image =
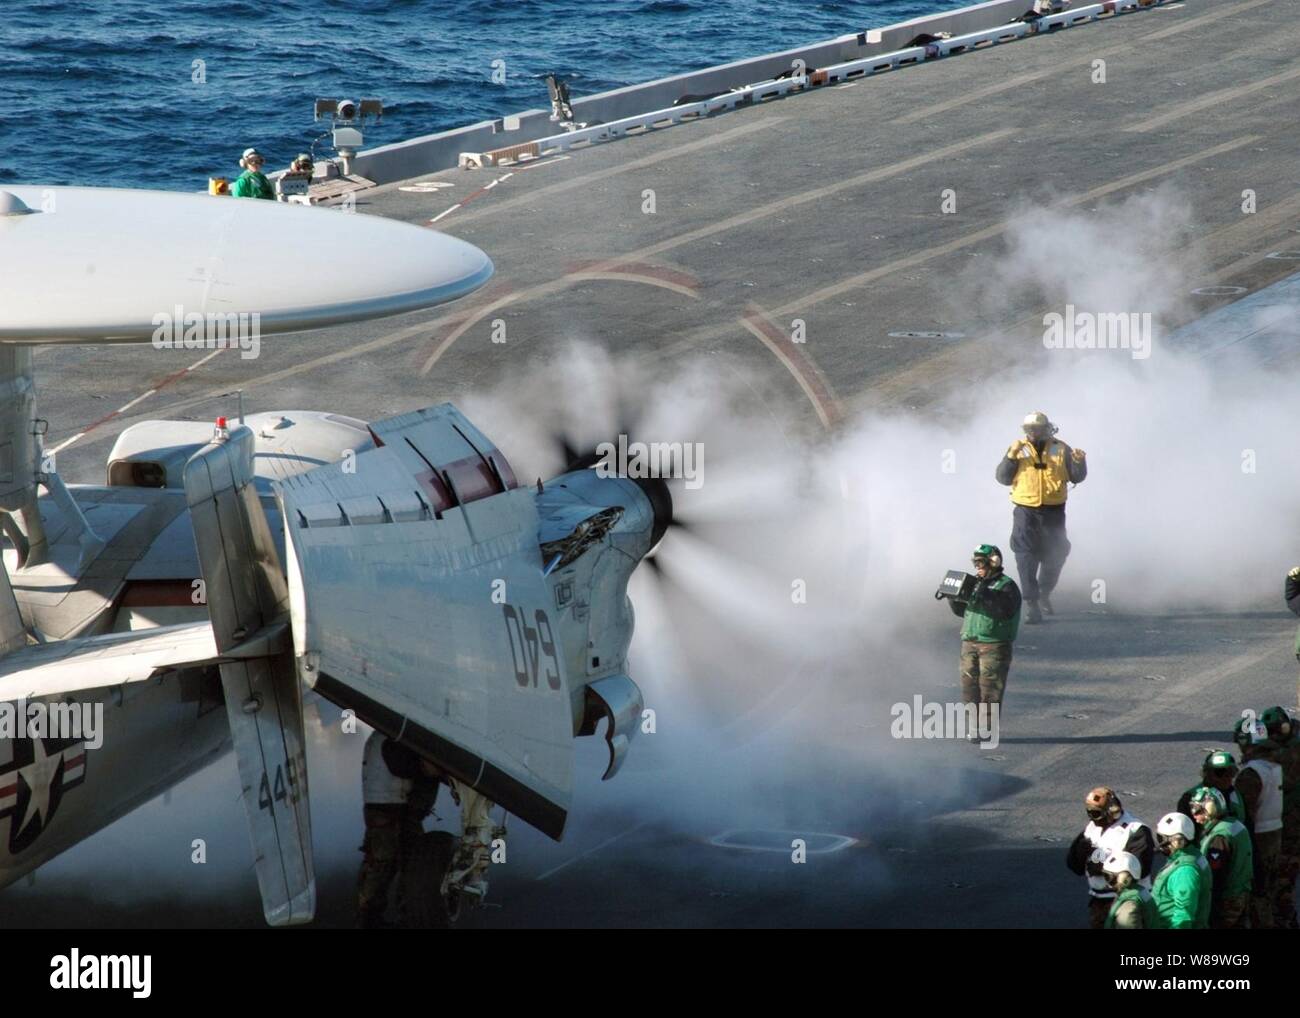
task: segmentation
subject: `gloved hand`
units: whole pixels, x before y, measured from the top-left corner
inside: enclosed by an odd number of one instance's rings
[[[1292,568],[1288,573],[1288,578],[1295,580],[1300,580],[1300,566]]]
[[[1026,440],[1022,438],[1016,440],[1009,446],[1005,455],[1006,458],[1015,459],[1021,457],[1021,450],[1028,444]]]
[[[1086,454],[1082,449],[1074,448],[1072,451],[1072,457],[1075,462],[1082,462],[1086,458]]]

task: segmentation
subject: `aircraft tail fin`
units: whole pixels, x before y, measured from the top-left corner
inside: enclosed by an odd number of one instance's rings
[[[314,917],[315,901],[301,688],[290,641],[283,639],[288,620],[288,594],[272,536],[253,481],[253,432],[240,426],[204,447],[185,464],[184,479],[215,642],[219,654],[265,635],[267,648],[264,656],[243,656],[220,666],[222,680],[266,920],[274,927],[309,922]]]

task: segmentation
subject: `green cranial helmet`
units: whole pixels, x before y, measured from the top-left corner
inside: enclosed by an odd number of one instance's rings
[[[1293,728],[1293,723],[1287,712],[1281,706],[1274,706],[1264,711],[1260,718],[1268,733],[1270,738],[1279,742],[1285,742],[1290,738]]]
[[[989,544],[982,544],[973,552],[972,561],[974,565],[986,564],[991,569],[995,571],[1002,569],[1002,553],[997,546]]]
[[[1203,814],[1211,821],[1223,816],[1227,810],[1226,800],[1221,792],[1217,789],[1199,785],[1192,793],[1190,797],[1190,804],[1193,815]]]
[[[1202,770],[1204,775],[1216,771],[1225,771],[1236,772],[1238,768],[1236,761],[1231,752],[1224,750],[1217,750],[1207,755],[1203,763]]]
[[[1243,716],[1234,727],[1233,738],[1239,747],[1244,751],[1256,746],[1275,747],[1268,739],[1268,732],[1263,723],[1250,716]]]

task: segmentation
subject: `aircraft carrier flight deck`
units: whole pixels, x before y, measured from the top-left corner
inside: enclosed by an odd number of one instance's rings
[[[41,410],[58,453],[63,476],[98,483],[113,439],[133,422],[167,416],[208,420],[224,394],[240,389],[248,412],[301,405],[369,420],[486,390],[548,366],[562,342],[583,341],[667,370],[681,361],[726,377],[760,377],[749,411],[778,413],[808,442],[861,415],[948,413],[952,394],[968,389],[973,413],[985,382],[1040,364],[1047,264],[1016,263],[1024,278],[1007,278],[1006,249],[1020,219],[1043,210],[1076,222],[1142,201],[1170,204],[1186,240],[1167,268],[1181,287],[1166,319],[1171,329],[1203,318],[1243,295],[1279,292],[1300,265],[1300,4],[1278,0],[1186,0],[851,80],[528,161],[428,172],[352,192],[356,214],[396,218],[466,239],[493,258],[496,276],[481,292],[433,312],[266,340],[256,361],[226,351],[189,370],[197,356],[177,350],[169,368],[151,348],[40,349]],[[1080,926],[1084,892],[1062,862],[1087,787],[1112,780],[1128,806],[1152,824],[1189,782],[1207,747],[1223,744],[1236,701],[1265,704],[1295,685],[1290,620],[1275,597],[1244,613],[1095,607],[1081,577],[1066,574],[1058,617],[1017,644],[1002,744],[995,754],[962,745],[929,749],[895,775],[837,771],[833,797],[773,788],[771,816],[733,816],[723,800],[679,812],[655,799],[653,738],[641,738],[615,782],[580,781],[566,838],[557,844],[519,823],[512,828],[511,857],[472,926],[652,925]],[[170,915],[162,902],[96,904],[86,921],[128,925],[137,907],[186,925],[259,925],[251,875],[237,895]],[[320,854],[320,922],[347,926],[357,857],[352,846]],[[15,925],[72,920],[74,890],[42,877],[5,901]],[[957,684],[952,618],[917,603],[936,695]],[[793,880],[781,839],[791,830],[827,835],[825,849]],[[816,709],[816,695],[786,691],[785,717]],[[840,745],[854,736],[835,727],[866,715],[848,708],[828,725]],[[599,770],[600,746],[579,751],[578,771]],[[794,353],[781,347],[796,318],[807,336]],[[1006,503],[990,478],[1000,448],[985,449],[991,501]],[[285,259],[329,259],[329,250],[285,250]],[[1294,366],[1294,345],[1274,353],[1277,371]],[[352,816],[320,825],[350,838]],[[980,534],[949,538],[962,556]],[[223,808],[239,838],[238,803]],[[640,809],[613,796],[626,783]],[[904,880],[924,858],[927,880]],[[1088,447],[1103,475],[1105,450]],[[1259,208],[1242,215],[1247,190]]]

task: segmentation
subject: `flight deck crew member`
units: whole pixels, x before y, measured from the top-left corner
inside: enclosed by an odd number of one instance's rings
[[[1208,863],[1212,875],[1210,927],[1214,929],[1245,929],[1253,882],[1253,852],[1250,835],[1244,824],[1228,816],[1226,800],[1220,790],[1203,786],[1196,789],[1191,796],[1191,809],[1198,839],[1197,847]]]
[[[1000,704],[1003,699],[1006,681],[1012,657],[1012,645],[1017,635],[1020,618],[1021,595],[1015,583],[1003,570],[1001,551],[996,546],[983,544],[974,551],[972,561],[977,581],[968,601],[949,600],[953,612],[964,619],[961,634],[960,675],[963,702],[970,704]]]
[[[1168,858],[1154,881],[1152,892],[1158,915],[1158,929],[1207,929],[1210,914],[1212,887],[1209,865],[1196,846],[1194,824],[1188,817],[1176,812],[1165,815],[1159,822],[1156,830],[1157,848]]]
[[[1254,852],[1254,873],[1251,906],[1251,926],[1256,929],[1273,929],[1274,898],[1283,827],[1283,768],[1276,760],[1279,749],[1267,736],[1267,731],[1262,724],[1253,725],[1250,719],[1244,717],[1235,728],[1234,737],[1241,749],[1243,764],[1236,780],[1236,787],[1243,799],[1247,813],[1246,824],[1252,835]]]
[[[1104,864],[1106,859],[1117,853],[1126,852],[1135,857],[1139,862],[1138,886],[1148,890],[1152,887],[1151,872],[1154,849],[1150,828],[1123,808],[1122,803],[1110,788],[1102,786],[1092,789],[1085,797],[1085,808],[1090,821],[1072,844],[1067,854],[1066,865],[1074,873],[1086,876],[1089,888],[1089,924],[1092,929],[1102,929],[1115,901],[1116,891],[1106,879]]]
[[[1111,854],[1102,864],[1103,874],[1115,897],[1103,925],[1103,929],[1155,929],[1158,921],[1154,900],[1149,890],[1140,884],[1141,865],[1137,857],[1127,852],[1120,851]]]
[[[1274,706],[1264,711],[1260,718],[1266,729],[1270,740],[1280,747],[1277,758],[1283,772],[1283,827],[1274,898],[1275,906],[1274,912],[1276,925],[1280,928],[1294,929],[1298,927],[1295,902],[1295,884],[1300,872],[1300,733],[1295,722],[1281,706]]]
[[[1200,784],[1185,791],[1178,801],[1177,811],[1192,819],[1191,802],[1192,795],[1201,787],[1217,789],[1224,797],[1227,809],[1225,817],[1245,823],[1247,819],[1245,806],[1234,784],[1238,769],[1235,758],[1227,750],[1216,750],[1207,755],[1202,766]]]
[[[254,148],[247,148],[239,160],[239,165],[244,170],[231,187],[230,193],[235,197],[257,198],[275,200],[275,190],[269,179],[261,172],[265,162],[264,157]]]
[[[424,818],[434,809],[440,783],[439,771],[409,748],[374,731],[368,738],[364,749],[362,770],[365,834],[361,851],[365,854],[358,878],[358,923],[361,928],[383,927],[390,889],[413,840],[422,836]]]
[[[1025,622],[1034,624],[1042,622],[1042,612],[1053,614],[1051,598],[1071,547],[1066,535],[1065,510],[1069,483],[1080,484],[1088,475],[1084,450],[1074,449],[1054,437],[1058,429],[1042,411],[1028,414],[1021,425],[1025,436],[1012,443],[995,472],[996,481],[1011,488],[1010,496],[1014,507],[1011,546],[1016,558],[1022,594],[1026,604]]]

